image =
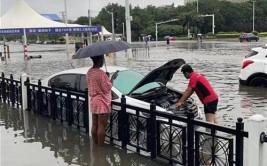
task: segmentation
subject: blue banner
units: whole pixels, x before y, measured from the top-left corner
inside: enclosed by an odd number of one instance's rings
[[[84,33],[89,32],[96,33],[101,32],[101,26],[81,26],[79,27],[63,27],[39,28],[25,28],[26,32],[26,34],[48,34],[65,33]],[[19,28],[15,29],[0,29],[0,35],[6,35],[10,34],[17,35],[23,35],[23,28]]]
[[[0,35],[5,35],[12,34],[19,35],[23,35],[23,29],[21,28],[17,28],[19,29],[0,29]]]

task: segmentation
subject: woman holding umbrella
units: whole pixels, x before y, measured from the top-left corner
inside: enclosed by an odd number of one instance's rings
[[[90,98],[90,111],[92,114],[92,127],[91,131],[92,137],[94,143],[100,145],[98,146],[102,146],[104,145],[105,135],[106,133],[105,128],[107,124],[108,120],[109,113],[111,112],[111,90],[113,82],[116,78],[119,72],[115,72],[112,76],[110,80],[109,79],[109,78],[104,71],[100,69],[103,66],[104,62],[104,57],[105,56],[101,55],[100,56],[96,56],[92,57],[91,58],[93,62],[93,67],[88,70],[86,77],[87,77],[88,91]]]

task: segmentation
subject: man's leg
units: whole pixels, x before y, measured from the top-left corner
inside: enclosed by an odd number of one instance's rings
[[[216,100],[209,103],[205,104],[204,105],[204,110],[207,123],[208,122],[215,123],[213,124],[218,124],[217,113],[216,115],[217,110],[218,100]]]
[[[212,122],[210,123],[218,124],[217,116],[216,113],[206,113],[205,115],[207,123],[208,122]]]
[[[98,116],[98,129],[97,133],[98,139],[98,144],[99,146],[103,146],[104,144],[106,132],[106,128],[105,130],[108,120],[108,114],[102,114]]]
[[[92,114],[92,127],[91,132],[92,138],[94,143],[97,144],[98,142],[98,138],[97,134],[98,128],[98,115],[96,114]]]

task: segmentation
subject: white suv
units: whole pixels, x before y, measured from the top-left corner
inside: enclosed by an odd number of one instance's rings
[[[242,63],[242,67],[240,72],[239,79],[240,84],[246,85],[253,86],[267,87],[267,46],[263,46],[265,47],[260,47],[252,48],[250,53],[249,54],[245,56],[245,58]]]

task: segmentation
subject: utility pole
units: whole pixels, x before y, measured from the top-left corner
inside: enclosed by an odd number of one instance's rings
[[[198,0],[197,1],[197,13],[199,11],[198,8]]]
[[[124,21],[122,24],[123,27],[121,28],[123,29],[122,38],[123,39],[125,35],[125,34],[124,30],[125,32],[124,27]]]
[[[112,40],[115,41],[115,37],[114,24],[114,14],[115,13],[111,12],[112,20]]]
[[[158,40],[158,25],[171,22],[177,21],[180,19],[173,19],[169,20],[161,22],[156,23],[156,28],[155,26],[156,31],[155,29],[156,43]]]
[[[256,0],[252,0],[253,6],[253,32],[255,30],[254,27],[255,13],[255,4]]]
[[[213,14],[209,15],[208,14],[204,15],[200,15],[203,17],[212,17],[212,32],[214,35],[215,31],[215,15]]]
[[[114,13],[112,12],[107,11],[110,15],[111,13],[112,27],[112,40],[115,41],[115,37],[114,26]]]
[[[65,34],[66,48],[67,57],[69,60],[69,38],[68,33]],[[68,22],[67,11],[67,1],[65,0],[64,3],[65,8],[64,17],[65,23],[67,27]]]
[[[91,26],[91,19],[90,6],[90,0],[89,0],[89,4],[88,13],[88,25]],[[89,32],[88,36],[89,34],[89,36],[87,40],[88,40],[88,45],[90,40],[90,45],[92,42],[92,32]]]
[[[130,16],[129,1],[130,0],[125,0],[125,11],[126,25],[127,40],[127,42],[131,44],[131,25],[132,17]]]

